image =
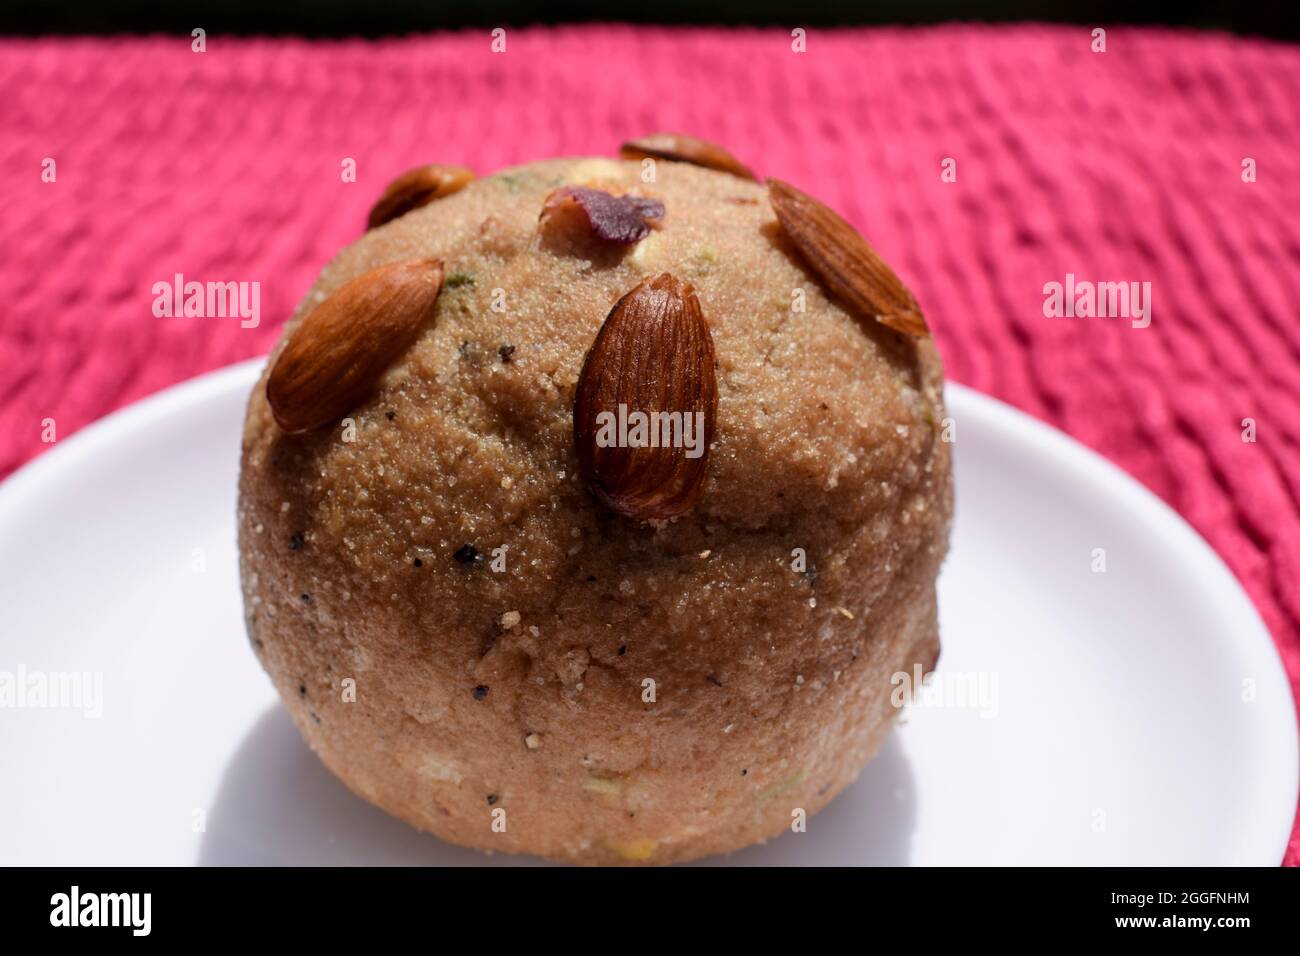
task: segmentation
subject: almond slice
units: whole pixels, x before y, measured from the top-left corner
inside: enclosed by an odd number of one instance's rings
[[[620,149],[620,156],[625,159],[634,160],[649,158],[683,162],[734,175],[749,180],[758,181],[758,177],[751,170],[725,149],[710,142],[683,134],[657,133],[623,143]]]
[[[390,182],[383,194],[370,211],[367,229],[373,229],[418,208],[459,191],[476,178],[474,172],[466,167],[431,164],[409,170]]]
[[[718,401],[712,336],[693,288],[666,273],[640,283],[612,308],[586,358],[578,383],[574,406],[574,438],[580,474],[596,498],[616,513],[638,520],[663,520],[682,515],[694,505],[704,485]],[[637,420],[649,422],[638,436]]]
[[[443,263],[435,258],[383,265],[351,280],[327,298],[294,328],[267,378],[266,396],[276,422],[286,432],[299,433],[333,423],[364,400],[393,361],[412,343],[423,325],[432,319],[443,280]]]
[[[917,339],[930,334],[917,302],[910,292],[861,235],[845,220],[827,206],[785,182],[770,177],[767,182],[771,204],[781,224],[802,256],[836,296],[861,316],[869,316],[888,327]]]

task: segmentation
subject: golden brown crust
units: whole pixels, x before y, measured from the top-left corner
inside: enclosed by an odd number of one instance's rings
[[[249,635],[307,742],[354,791],[414,825],[457,843],[581,862],[668,862],[736,849],[788,829],[793,807],[815,812],[856,776],[891,726],[890,676],[933,661],[938,649],[934,581],[946,549],[952,507],[949,446],[941,440],[941,368],[931,340],[908,346],[863,334],[860,323],[829,299],[781,239],[762,186],[692,166],[660,163],[656,184],[639,183],[639,163],[557,159],[486,178],[367,234],[326,268],[298,315],[358,273],[391,260],[440,257],[448,275],[434,322],[380,381],[373,396],[336,427],[292,437],[275,427],[260,384],[250,398],[240,483],[240,549]],[[572,401],[583,359],[612,304],[645,277],[665,270],[692,284],[710,321],[718,363],[718,415],[708,481],[692,512],[668,524],[648,527],[602,512],[579,481],[572,441]],[[605,181],[664,200],[667,214],[646,240],[611,252],[538,241],[537,216],[546,193],[560,185]],[[794,549],[807,552],[807,572],[791,570]],[[493,549],[505,547],[505,572],[492,570]],[[655,703],[643,702],[644,680],[655,681]],[[791,311],[799,289],[807,311]]]

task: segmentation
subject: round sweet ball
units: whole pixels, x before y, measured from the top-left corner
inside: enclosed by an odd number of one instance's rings
[[[310,748],[356,794],[423,831],[460,845],[583,863],[666,863],[731,851],[775,837],[835,799],[878,749],[897,715],[894,674],[933,669],[939,652],[935,582],[947,546],[953,498],[939,360],[914,300],[867,244],[828,208],[783,182],[760,182],[699,152],[644,149],[621,159],[549,160],[480,178],[448,166],[416,170],[394,184],[371,216],[372,227],[325,268],[292,319],[247,407],[238,505],[242,581],[250,642]]]

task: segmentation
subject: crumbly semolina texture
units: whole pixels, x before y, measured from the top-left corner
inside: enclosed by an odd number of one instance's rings
[[[949,444],[944,441],[940,362],[934,348],[852,316],[830,297],[782,234],[762,185],[689,165],[659,161],[654,183],[641,182],[642,164],[605,159],[559,159],[503,171],[365,234],[326,267],[287,329],[340,285],[366,270],[395,260],[442,257],[447,277],[434,321],[345,421],[306,435],[288,436],[274,424],[260,381],[247,408],[239,500],[241,566],[249,639],[307,743],[352,791],[416,827],[456,844],[590,864],[661,864],[735,850],[789,831],[799,809],[811,816],[851,782],[881,744],[895,718],[892,675],[934,668],[939,648],[934,581],[947,548],[952,502]],[[572,403],[585,356],[613,304],[643,279],[667,271],[694,286],[715,341],[719,402],[705,489],[690,513],[650,526],[602,511],[580,480],[573,444]],[[596,184],[662,199],[667,212],[647,239],[625,248],[538,227],[547,192],[565,184]]]

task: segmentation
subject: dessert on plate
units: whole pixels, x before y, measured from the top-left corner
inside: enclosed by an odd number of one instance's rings
[[[734,850],[778,835],[833,800],[875,753],[894,721],[894,674],[933,670],[939,650],[934,581],[947,548],[952,502],[949,444],[943,440],[942,367],[915,299],[864,240],[829,208],[781,180],[762,181],[723,149],[687,136],[655,135],[623,145],[620,158],[552,159],[480,178],[462,167],[424,166],[396,179],[374,207],[367,232],[327,265],[291,320],[247,406],[239,495],[241,570],[250,642],[309,746],[350,789],[411,825],[458,844],[584,863],[666,863]]]

